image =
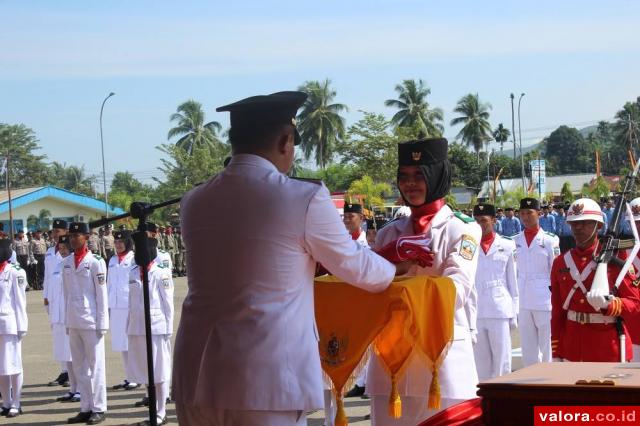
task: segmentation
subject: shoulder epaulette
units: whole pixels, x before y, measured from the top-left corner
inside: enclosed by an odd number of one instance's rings
[[[18,264],[12,264],[12,265],[15,269],[19,271],[20,270],[22,269],[20,265]]]
[[[549,232],[544,231],[544,233],[552,237],[556,237],[556,234]]]
[[[465,223],[470,223],[475,221],[470,217],[460,212],[454,212],[454,216]]]
[[[321,179],[306,178],[296,177],[290,177],[290,179],[292,179],[300,181],[312,183],[317,185],[321,185],[323,183]]]
[[[162,269],[166,269],[168,267],[166,266],[162,263],[157,263],[156,266]]]
[[[104,259],[100,256],[101,255],[96,254],[94,254],[94,257],[98,260]]]
[[[513,237],[511,236],[499,235],[503,238],[509,240],[513,240]]]

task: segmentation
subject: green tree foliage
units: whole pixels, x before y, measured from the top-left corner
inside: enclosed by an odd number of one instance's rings
[[[444,117],[442,109],[438,108],[431,108],[427,100],[431,90],[422,79],[417,80],[407,79],[395,86],[395,90],[398,95],[398,99],[390,99],[385,101],[385,106],[398,109],[390,121],[397,127],[410,127],[418,130],[421,137],[440,137],[444,130],[442,123]]]
[[[562,187],[561,190],[561,200],[567,203],[572,203],[575,199],[569,182],[565,182]]]
[[[582,196],[590,198],[599,202],[602,198],[609,197],[611,190],[609,185],[604,177],[598,176],[595,181],[590,184],[583,185],[582,191]]]
[[[134,177],[130,172],[116,172],[111,183],[109,195],[109,203],[115,206],[128,210],[133,201],[153,202],[157,201],[155,195],[155,189],[150,185],[145,185]]]
[[[52,162],[47,168],[47,183],[67,190],[83,194],[94,197],[96,194],[94,188],[96,181],[96,177],[87,175],[83,166],[67,166],[66,163]]]
[[[4,163],[5,158],[9,153],[10,183],[11,187],[16,188],[21,188],[39,186],[47,183],[47,167],[45,161],[46,155],[37,155],[35,152],[41,149],[37,139],[33,130],[22,124],[13,125],[0,123],[0,164]]]
[[[346,192],[351,185],[351,183],[361,177],[355,166],[351,164],[334,163],[328,166],[323,170],[303,170],[298,177],[318,179],[322,180],[329,190],[331,192]]]
[[[323,82],[315,81],[307,81],[298,89],[307,93],[308,97],[301,109],[298,116],[298,126],[301,136],[301,147],[307,160],[313,155],[317,166],[323,169],[331,162],[335,146],[343,139],[345,131],[345,120],[340,114],[348,109],[345,105],[334,102],[337,92],[330,87],[331,81],[326,78]]]
[[[189,155],[193,155],[197,148],[208,148],[215,151],[221,143],[217,136],[218,133],[221,129],[221,124],[215,121],[206,122],[202,104],[194,100],[189,100],[178,106],[177,112],[171,115],[170,121],[176,123],[176,126],[170,129],[167,136],[168,139],[179,137],[175,145],[182,149]]]
[[[484,144],[489,142],[492,138],[492,132],[491,127],[488,121],[490,114],[491,105],[480,101],[478,94],[468,94],[460,99],[453,111],[461,115],[451,120],[451,125],[456,126],[462,124],[463,126],[456,137],[456,139],[460,139],[468,146],[473,147],[479,159],[479,154],[482,149]]]
[[[460,143],[454,142],[449,144],[449,149],[448,151],[449,159],[452,165],[452,180],[453,186],[464,186],[479,189],[486,178],[486,165],[478,165],[477,157]]]
[[[496,197],[495,205],[503,208],[510,207],[514,207],[519,205],[521,199],[530,195],[520,186],[514,190],[505,192],[505,193]]]
[[[391,193],[391,186],[387,183],[377,183],[369,176],[366,175],[361,178],[352,182],[347,192],[351,196],[361,195],[364,200],[365,207],[372,210],[375,207],[380,207],[384,206],[384,195]]]
[[[493,139],[500,144],[500,153],[502,156],[504,145],[504,143],[507,142],[511,134],[509,130],[501,123],[500,123],[497,128],[493,131]]]
[[[583,137],[577,129],[565,126],[561,126],[551,133],[545,142],[546,150],[546,159],[554,167],[557,174],[572,174],[590,172],[595,172],[595,157],[593,147],[589,146]]]

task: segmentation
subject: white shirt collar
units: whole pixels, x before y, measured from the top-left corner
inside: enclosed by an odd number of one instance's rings
[[[268,169],[279,173],[279,171],[273,163],[266,159],[260,156],[253,154],[234,154],[231,158],[228,168],[232,167],[243,166],[249,165]]]

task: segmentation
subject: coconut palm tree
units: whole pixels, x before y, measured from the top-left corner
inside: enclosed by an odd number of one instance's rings
[[[349,110],[345,104],[333,103],[337,92],[330,87],[331,81],[327,78],[323,82],[315,81],[307,81],[298,89],[307,93],[308,97],[298,115],[298,129],[301,135],[301,148],[307,161],[314,154],[316,164],[323,170],[331,160],[335,145],[345,137],[345,119],[339,114]]]
[[[395,90],[398,94],[398,99],[390,99],[385,101],[385,106],[397,108],[398,110],[391,119],[392,123],[398,127],[409,127],[417,129],[422,136],[427,137],[440,137],[445,129],[442,124],[443,118],[443,111],[439,108],[431,108],[426,98],[432,93],[430,89],[423,80],[405,79],[402,83],[395,86]]]
[[[479,155],[484,143],[492,140],[491,131],[491,127],[488,121],[491,105],[480,101],[478,94],[468,94],[460,99],[453,111],[461,115],[453,119],[450,124],[453,126],[463,124],[462,128],[455,139],[460,139],[468,146],[472,146],[476,152],[479,162]]]
[[[500,144],[500,154],[502,155],[503,151],[503,147],[504,143],[508,140],[510,135],[510,131],[506,128],[504,127],[502,123],[500,123],[497,128],[493,131],[493,139]]]
[[[171,128],[168,133],[167,138],[171,139],[175,137],[179,137],[175,145],[182,148],[191,156],[196,147],[206,147],[215,148],[220,142],[217,136],[218,132],[222,129],[221,124],[215,121],[205,122],[205,115],[201,103],[194,100],[188,100],[178,106],[177,112],[171,115],[170,121],[177,123],[176,127]]]

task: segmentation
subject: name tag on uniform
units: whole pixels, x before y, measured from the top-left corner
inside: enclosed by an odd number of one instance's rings
[[[98,282],[100,285],[104,285],[105,283],[105,279],[106,277],[104,273],[98,273],[97,276]]]
[[[166,278],[162,279],[163,287],[166,289],[170,287],[171,283],[170,279]]]
[[[167,260],[163,260],[163,262],[162,262],[164,267],[169,267],[169,261]]]
[[[23,286],[26,284],[26,281],[24,277],[20,276],[17,279],[18,285]]]

